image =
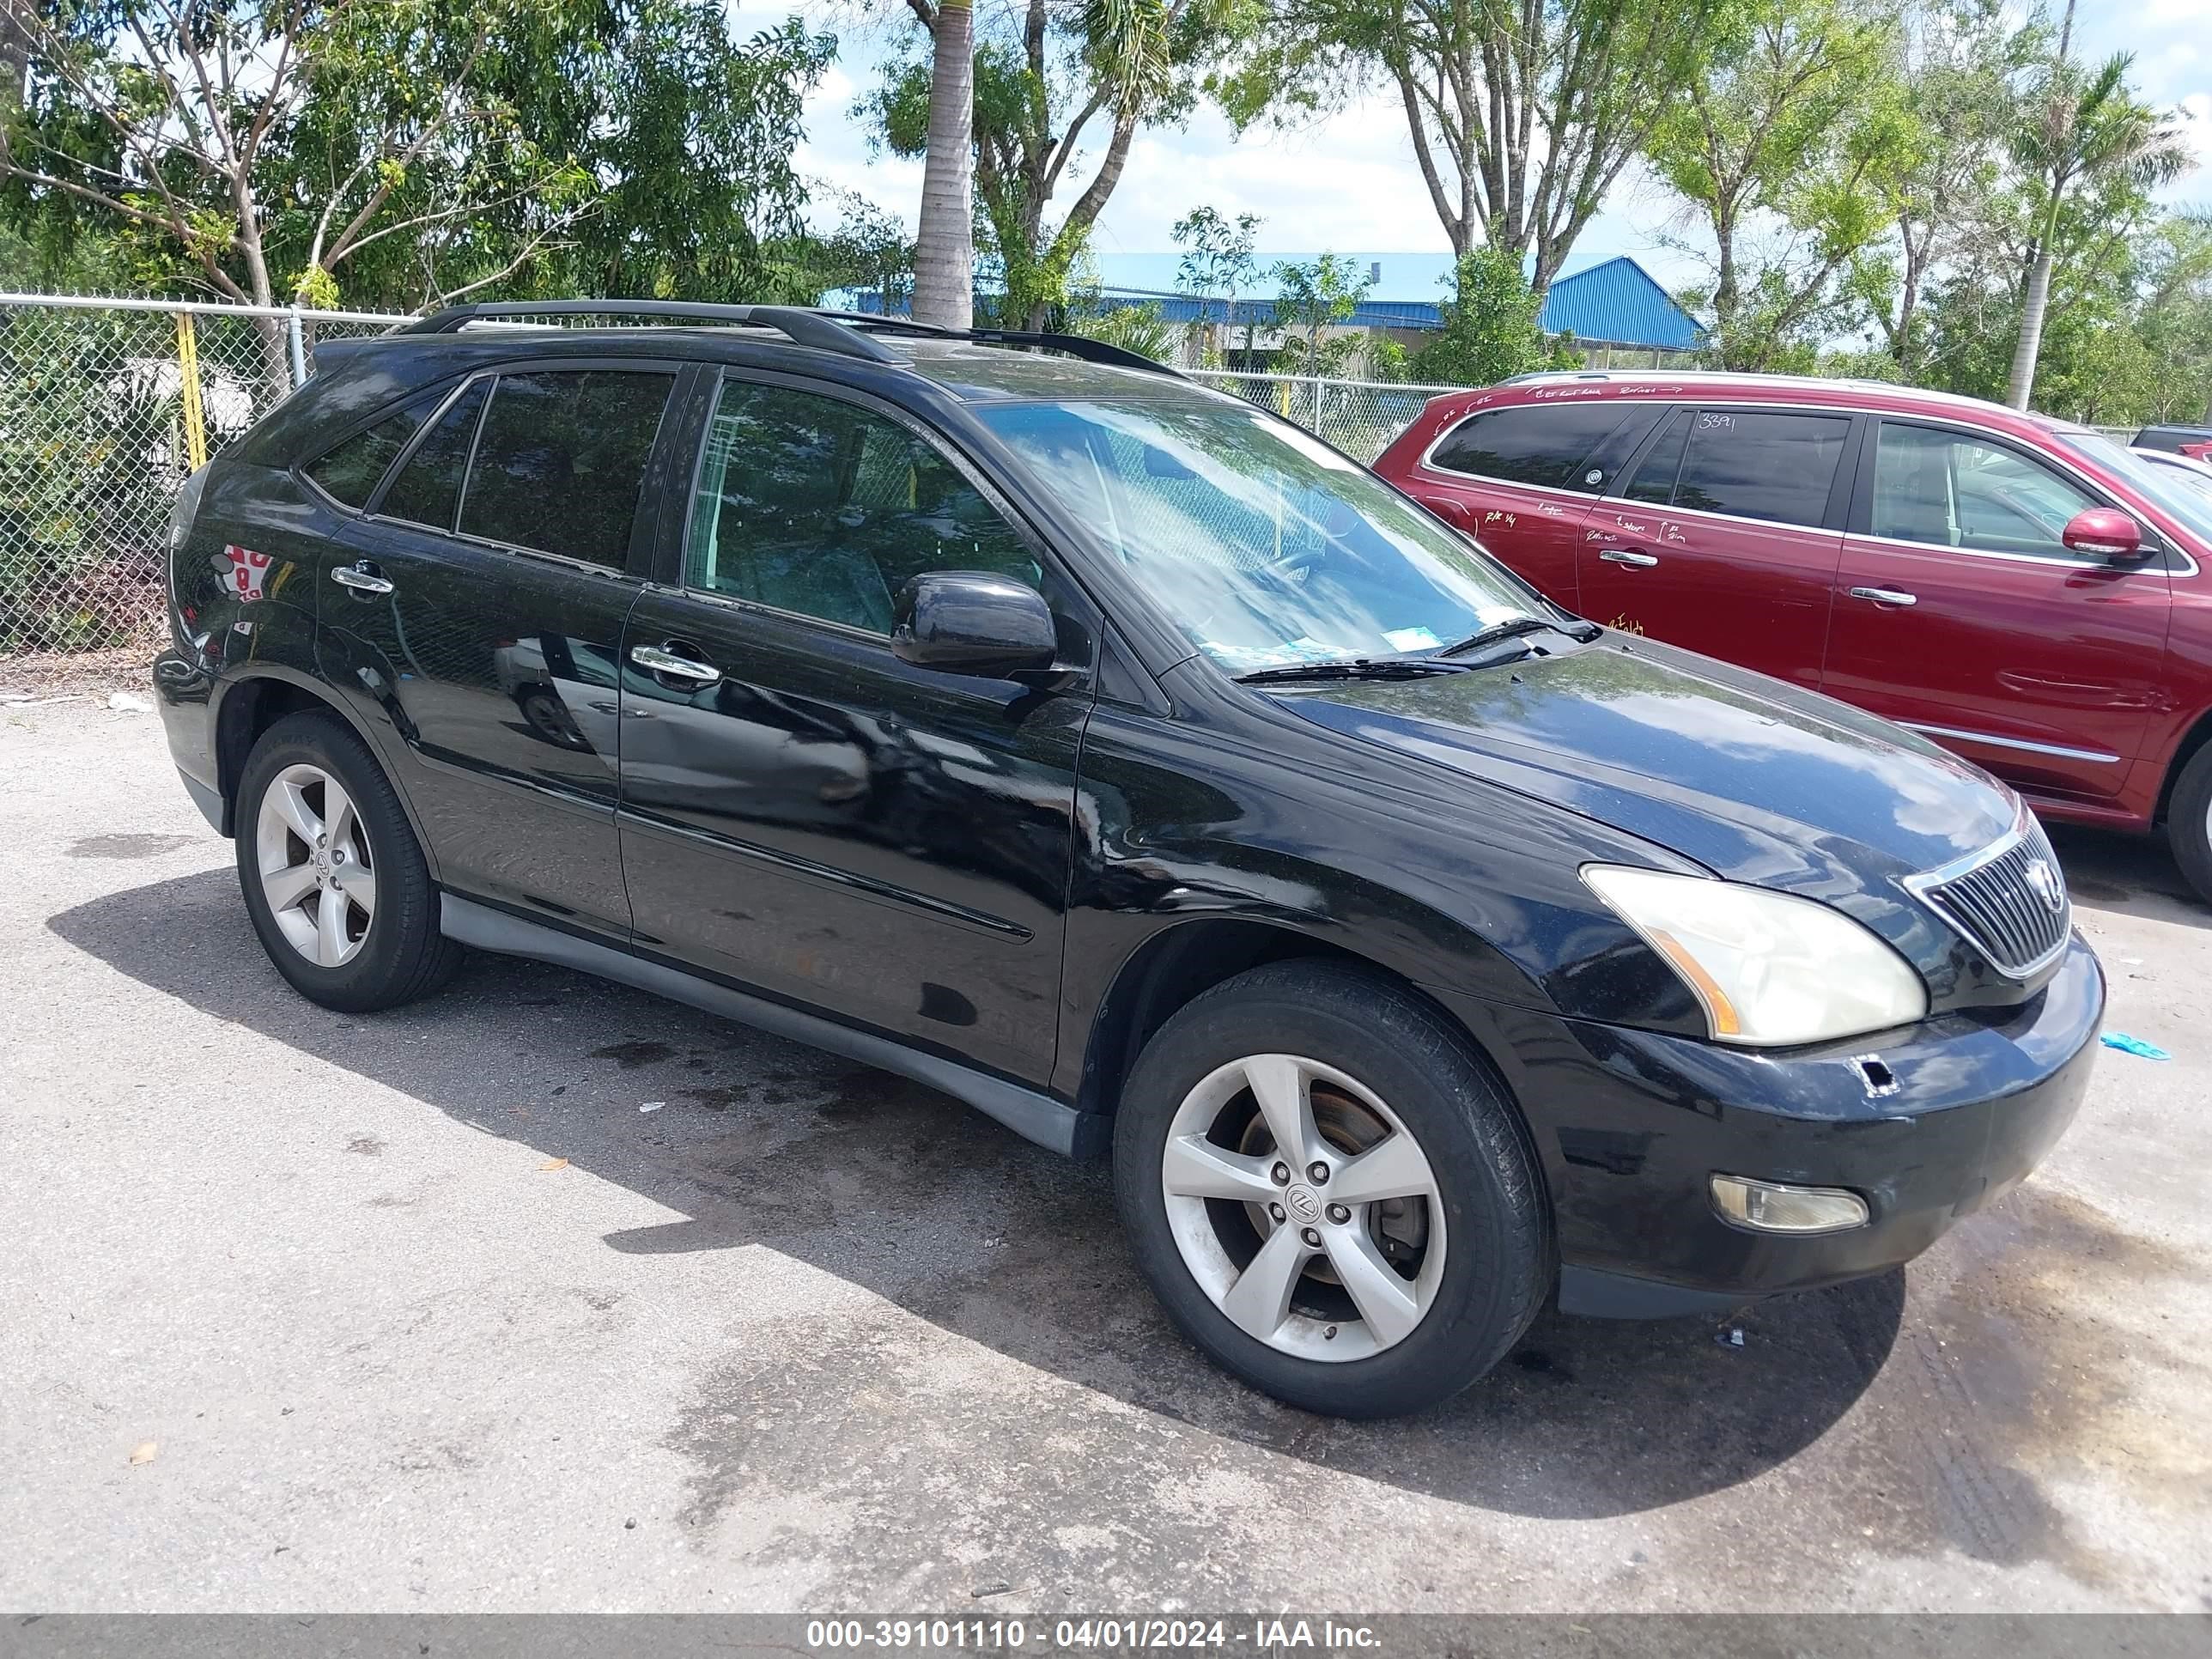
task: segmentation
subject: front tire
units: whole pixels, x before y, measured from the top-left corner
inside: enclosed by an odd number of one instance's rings
[[[276,721],[256,742],[241,775],[235,812],[236,863],[248,914],[272,964],[301,994],[327,1008],[356,1013],[392,1007],[422,996],[443,983],[458,963],[460,949],[439,931],[439,896],[405,814],[386,777],[358,736],[333,716],[304,710]]]
[[[1462,1389],[1500,1360],[1540,1310],[1553,1276],[1549,1223],[1539,1174],[1516,1111],[1480,1054],[1436,1010],[1383,975],[1330,963],[1297,960],[1255,968],[1193,1000],[1152,1036],[1132,1072],[1115,1119],[1116,1200],[1140,1268],[1182,1332],[1224,1369],[1289,1404],[1336,1416],[1372,1419],[1419,1410]]]
[[[2179,866],[2199,897],[2212,903],[2212,743],[2199,748],[2179,776],[2169,800],[2166,828],[2169,843]]]

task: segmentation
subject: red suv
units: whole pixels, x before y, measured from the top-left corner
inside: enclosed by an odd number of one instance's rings
[[[1662,639],[1840,697],[1923,733],[2013,783],[2045,817],[2146,832],[2162,823],[2191,884],[2212,899],[2212,505],[2114,442],[2086,428],[1964,398],[1866,382],[1651,372],[1545,374],[1435,399],[1375,464],[1377,471],[1565,605],[1613,627]]]

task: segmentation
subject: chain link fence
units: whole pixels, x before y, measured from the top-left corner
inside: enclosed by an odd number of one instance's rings
[[[184,477],[245,432],[310,373],[318,341],[378,332],[409,319],[399,315],[273,310],[159,301],[0,295],[0,661],[26,655],[153,647],[161,632],[168,514]],[[1461,388],[1194,369],[1188,374],[1309,428],[1358,459],[1371,462],[1433,398]],[[547,325],[613,326],[659,321],[647,317],[548,315]]]
[[[193,469],[241,435],[312,369],[318,340],[379,331],[404,319],[356,313],[275,311],[166,301],[0,295],[0,657],[151,646],[161,631],[168,514],[180,483]]]
[[[1429,399],[1465,388],[1212,370],[1184,370],[1191,378],[1219,388],[1299,423],[1363,463],[1370,463],[1415,419]]]

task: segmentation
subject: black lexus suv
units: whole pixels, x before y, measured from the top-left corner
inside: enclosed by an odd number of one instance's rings
[[[1133,1252],[1182,1329],[1224,1367],[1289,1402],[1350,1416],[1418,1408],[1495,1364],[1550,1297],[1571,1315],[1707,1313],[1899,1264],[2023,1177],[2063,1131],[2085,1090],[2105,990],[2041,830],[2007,787],[1916,736],[1814,694],[1574,617],[1352,460],[1279,417],[1098,343],[788,309],[575,303],[463,308],[320,355],[320,373],[187,484],[173,526],[172,641],[153,673],[184,785],[235,850],[246,907],[276,969],[307,999],[349,1012],[386,1008],[438,987],[465,946],[570,964],[922,1080],[1064,1153],[1109,1155]]]

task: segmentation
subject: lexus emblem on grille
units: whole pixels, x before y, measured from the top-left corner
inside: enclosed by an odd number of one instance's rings
[[[2064,892],[2058,878],[2049,863],[2042,859],[2037,859],[2029,864],[2025,873],[2026,883],[2053,915],[2060,914],[2064,906]]]

